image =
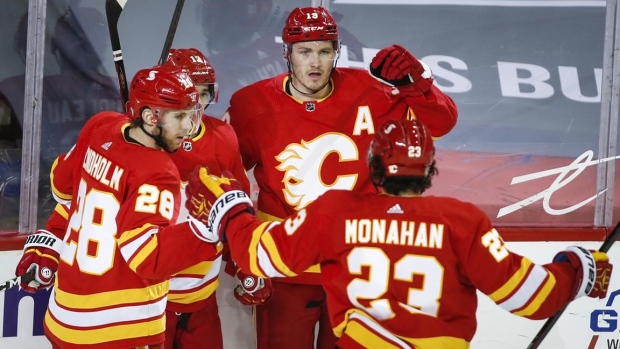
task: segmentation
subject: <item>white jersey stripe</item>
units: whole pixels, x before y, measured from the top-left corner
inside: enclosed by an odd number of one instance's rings
[[[202,278],[196,277],[180,277],[172,276],[170,283],[170,291],[181,291],[194,289],[206,284],[211,280],[217,277],[219,273],[222,258],[221,256],[214,260],[212,265],[207,274]]]
[[[111,324],[148,319],[162,315],[165,309],[167,301],[167,297],[162,298],[156,302],[150,304],[142,305],[125,306],[102,310],[92,311],[86,311],[82,309],[79,311],[75,311],[59,306],[56,302],[54,289],[52,289],[50,296],[48,308],[49,312],[60,322],[66,327],[67,326],[86,328],[102,326],[109,327]]]
[[[120,248],[121,253],[125,261],[129,261],[134,254],[150,239],[152,235],[157,233],[157,229],[150,229],[142,234],[142,235],[130,243],[125,245]]]
[[[531,271],[524,282],[515,294],[514,294],[499,305],[504,309],[508,311],[513,311],[523,307],[534,295],[548,276],[548,273],[546,269],[539,265],[534,265]]]
[[[257,257],[259,266],[262,271],[269,277],[283,277],[286,275],[281,274],[275,267],[272,263],[267,253],[260,242],[257,245]]]

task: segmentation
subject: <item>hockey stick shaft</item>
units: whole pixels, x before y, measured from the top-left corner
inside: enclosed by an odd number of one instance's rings
[[[34,278],[35,269],[31,269],[31,270],[20,276],[11,279],[4,282],[4,283],[0,284],[0,292],[5,291],[21,283],[26,283],[32,281]]]
[[[118,30],[118,22],[121,14],[126,3],[126,0],[107,0],[105,5],[107,21],[110,37],[114,60],[115,68],[117,73],[119,84],[119,90],[123,108],[125,111],[128,98],[128,89],[126,76],[119,35]]]
[[[568,303],[555,314],[547,320],[543,326],[536,335],[532,341],[528,346],[527,349],[537,349],[547,335],[563,313],[566,309],[569,303]],[[614,228],[609,236],[605,240],[599,249],[600,252],[608,252],[609,250],[618,239],[620,236],[620,222]]]
[[[164,64],[167,60],[168,55],[173,41],[181,14],[184,4],[184,0],[177,0],[177,2],[173,15],[166,38],[164,44],[161,55],[159,60],[158,65]]]

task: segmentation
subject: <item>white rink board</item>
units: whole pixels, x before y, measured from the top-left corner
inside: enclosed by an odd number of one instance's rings
[[[617,319],[620,312],[620,297],[616,297],[614,304],[606,305],[608,299],[599,301],[582,298],[570,305],[539,348],[544,349],[603,349],[614,348],[612,341],[616,343],[620,349],[620,330]],[[478,306],[478,330],[471,343],[471,349],[525,349],[546,320],[533,321],[512,315],[504,311],[482,295]],[[235,280],[221,272],[221,285],[218,291],[218,299],[226,349],[253,349],[254,338],[252,328],[251,308],[240,306],[231,294]],[[19,305],[19,315],[16,321],[7,310],[14,304],[5,304],[5,293],[0,291],[0,349],[22,348],[27,349],[43,349],[51,347],[43,335],[33,336],[34,301],[27,297],[22,299]],[[508,247],[512,250],[527,256],[537,263],[545,263],[551,260],[555,253],[567,246],[576,244],[591,249],[601,247],[599,242],[576,243],[572,242],[508,242]],[[0,271],[0,282],[13,277],[14,268],[22,251],[2,251],[0,255],[0,265],[4,266]],[[613,313],[606,315],[609,322],[599,321],[594,328],[600,329],[605,328],[616,329],[610,332],[595,332],[590,327],[591,314],[597,310],[609,310]],[[620,292],[620,269],[617,269],[612,279],[608,295],[615,291]],[[610,252],[610,257],[616,268],[620,268],[620,250],[617,242]],[[15,328],[17,322],[17,336],[8,337],[5,329]],[[597,345],[589,348],[593,335],[599,335]],[[5,316],[9,317],[5,323]]]

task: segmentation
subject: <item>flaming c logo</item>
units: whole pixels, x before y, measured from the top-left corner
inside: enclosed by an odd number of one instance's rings
[[[308,142],[302,140],[301,144],[295,143],[290,144],[275,158],[281,163],[275,168],[285,173],[282,180],[284,186],[283,193],[287,203],[297,210],[301,210],[323,193],[331,189],[338,189],[349,190],[353,189],[358,177],[356,173],[338,175],[332,183],[325,183],[321,176],[323,163],[327,156],[333,153],[338,154],[339,162],[355,161],[359,159],[359,153],[355,142],[347,136],[339,133],[326,133]]]

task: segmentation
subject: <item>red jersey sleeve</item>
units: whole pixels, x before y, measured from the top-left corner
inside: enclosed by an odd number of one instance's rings
[[[316,218],[317,210],[320,206],[315,204],[297,212],[281,222],[262,222],[249,213],[230,221],[226,230],[226,236],[229,242],[232,258],[244,272],[264,277],[288,277],[295,276],[305,271],[311,266],[319,263],[321,258],[319,235],[321,228],[311,222],[317,222]],[[329,224],[329,220],[324,217],[320,220],[322,224]]]
[[[50,232],[54,235],[60,239],[63,239],[67,229],[69,209],[69,206],[58,203],[55,208],[51,215],[48,219],[46,223],[46,230]]]
[[[60,203],[68,206],[72,198],[73,184],[73,170],[76,160],[75,161],[76,156],[74,155],[75,145],[69,152],[59,155],[54,162],[50,174],[50,179],[52,192],[56,201]]]
[[[433,137],[437,138],[445,135],[456,125],[458,114],[456,105],[451,98],[434,85],[431,89],[423,95],[417,96],[412,96],[402,95],[410,109],[408,114],[408,118],[412,118],[420,120],[428,127]],[[401,95],[399,93],[396,98]]]
[[[121,206],[117,220],[119,222],[117,240],[121,253],[131,269],[143,277],[166,278],[178,271],[196,264],[197,260],[206,260],[218,253],[215,244],[207,244],[200,242],[194,234],[188,222],[172,225],[171,222],[175,222],[178,214],[180,199],[180,181],[169,173],[160,172],[157,177],[150,179],[136,191],[132,192],[125,203]],[[183,253],[195,253],[203,257],[195,258],[177,258]],[[159,195],[159,206],[149,204],[148,198]],[[188,248],[197,244],[198,248]],[[161,259],[168,263],[160,263]]]
[[[463,261],[462,265],[464,273],[474,286],[489,297],[502,308],[516,315],[522,316],[533,319],[542,319],[550,317],[568,302],[575,280],[575,271],[569,263],[553,263],[542,265],[536,264],[527,258],[512,252],[507,248],[498,231],[492,227],[490,220],[476,206],[469,204],[463,204],[469,207],[462,211],[467,213],[467,217],[459,215],[453,227],[456,232],[455,237],[468,237],[454,242],[459,260]],[[463,231],[467,227],[475,227],[475,233]]]

